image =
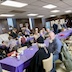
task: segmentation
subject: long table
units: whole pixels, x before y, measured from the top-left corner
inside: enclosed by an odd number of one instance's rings
[[[72,29],[68,30],[61,32],[55,36],[58,37],[60,39],[66,39],[71,33],[72,35]],[[60,36],[63,34],[65,36]]]
[[[24,54],[22,55],[20,55],[20,60],[19,60],[15,57],[8,57],[4,59],[0,60],[0,63],[3,69],[7,70],[11,72],[23,72],[24,69],[29,65],[30,61],[30,60],[38,50],[38,49],[37,45],[35,45],[31,46],[31,47],[26,49],[25,51],[24,49]],[[59,39],[62,39],[67,37],[71,34],[69,33],[72,33],[72,30],[67,30],[69,31],[62,32],[55,36],[59,37]],[[46,46],[50,45],[49,44],[49,40],[48,37],[45,41]],[[61,36],[60,38],[60,34],[64,34],[64,36]]]

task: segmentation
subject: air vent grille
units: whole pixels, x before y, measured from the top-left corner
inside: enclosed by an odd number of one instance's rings
[[[14,10],[10,11],[10,13],[25,13],[26,11],[17,10]]]

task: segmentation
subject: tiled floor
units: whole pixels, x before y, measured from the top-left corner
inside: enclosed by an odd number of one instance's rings
[[[59,72],[66,72],[66,70],[63,64],[64,63],[56,63],[56,71]]]

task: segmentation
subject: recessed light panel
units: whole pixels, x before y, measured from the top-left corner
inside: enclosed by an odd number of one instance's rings
[[[64,12],[66,13],[71,13],[72,11],[71,10],[67,10],[67,11]]]
[[[44,17],[44,15],[38,15],[40,16],[36,16],[40,18]]]
[[[59,10],[53,10],[50,12],[55,13],[57,13],[61,11]]]
[[[20,8],[25,6],[29,4],[19,2],[8,0],[0,4],[2,5],[14,7]]]
[[[28,16],[37,16],[39,14],[31,14],[33,13],[26,15]]]
[[[50,17],[55,17],[57,15],[50,15]]]
[[[57,6],[50,4],[48,5],[43,6],[43,8],[45,8],[52,9],[57,7]]]
[[[16,15],[13,14],[1,14],[0,17],[12,17]]]

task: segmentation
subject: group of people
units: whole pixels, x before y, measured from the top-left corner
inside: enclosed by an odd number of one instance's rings
[[[6,43],[3,41],[2,42],[2,46],[6,46],[4,48],[6,52],[7,53],[11,52],[15,50],[17,51],[18,48],[29,45],[33,43],[37,43],[39,49],[35,54],[31,60],[30,64],[26,70],[26,72],[45,72],[44,68],[43,67],[42,60],[45,59],[49,58],[51,53],[53,54],[53,67],[51,71],[49,72],[56,72],[56,70],[55,66],[56,68],[55,64],[56,66],[55,61],[59,59],[60,59],[59,55],[61,51],[62,46],[62,42],[57,38],[54,32],[49,29],[47,29],[44,27],[39,31],[40,30],[36,27],[33,34],[31,31],[27,28],[29,27],[26,27],[22,28],[22,30],[20,32],[16,31],[18,30],[14,28],[13,30],[9,32],[9,39],[8,37],[9,41],[8,44],[4,44]],[[49,38],[49,45],[47,48],[44,42],[44,40],[47,38]],[[26,40],[30,37],[33,37],[34,38],[33,41],[28,41]]]
[[[51,53],[53,54],[53,67],[51,71],[52,72],[56,72],[55,63],[55,61],[59,59],[59,54],[61,50],[62,46],[62,45],[61,41],[57,38],[55,36],[54,32],[50,31],[48,35],[49,39],[50,38],[49,42],[49,46],[47,48],[46,45],[44,43],[44,39],[41,34],[40,36],[39,36],[36,41],[37,41],[37,44],[39,49],[35,54],[32,59],[30,65],[27,69],[26,71],[29,72],[45,72],[44,68],[43,67],[42,60],[45,59],[49,58]]]
[[[58,21],[58,24],[54,23],[53,26],[53,30],[55,34],[56,34],[60,32],[65,29],[67,29],[67,22],[63,23],[65,24],[60,24],[60,21]]]

